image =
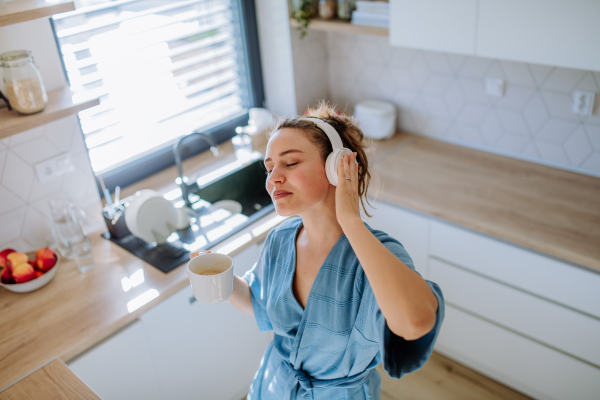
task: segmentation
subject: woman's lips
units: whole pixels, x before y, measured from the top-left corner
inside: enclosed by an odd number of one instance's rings
[[[280,193],[282,194],[278,194],[274,195],[274,199],[276,200],[290,195],[293,193]]]

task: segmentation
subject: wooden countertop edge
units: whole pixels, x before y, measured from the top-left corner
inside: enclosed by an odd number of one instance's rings
[[[528,237],[516,236],[496,228],[491,225],[482,224],[472,220],[462,219],[434,208],[423,207],[422,203],[405,201],[401,202],[397,199],[392,199],[384,194],[380,194],[379,198],[391,204],[395,204],[432,216],[437,217],[442,220],[454,223],[464,228],[488,235],[506,241],[530,251],[539,252],[546,256],[550,255],[560,259],[561,261],[566,262],[580,268],[586,269],[596,273],[600,272],[600,260],[584,256],[578,253],[572,252],[566,249],[548,245],[534,240]]]
[[[86,399],[95,400],[100,398],[93,390],[82,381],[60,360],[54,357],[9,386],[0,392],[0,400],[23,399],[37,399],[41,398],[48,399],[76,399],[81,400]]]

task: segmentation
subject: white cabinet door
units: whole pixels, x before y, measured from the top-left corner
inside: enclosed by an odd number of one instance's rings
[[[475,50],[476,21],[477,11],[477,0],[390,0],[390,43],[395,46],[408,47],[430,50],[466,54],[472,55]]]
[[[477,36],[476,55],[480,56],[598,71],[600,67],[600,2],[587,0],[552,1],[542,0],[480,0]]]
[[[424,279],[428,277],[428,249],[429,219],[412,212],[406,211],[398,206],[394,206],[381,202],[369,201],[376,209],[369,208],[368,212],[374,216],[370,219],[361,213],[363,221],[374,229],[381,230],[397,240],[404,246],[414,263],[416,269]]]
[[[245,396],[261,360],[264,351],[272,339],[272,332],[259,333],[254,317],[243,314],[226,301],[215,305],[205,305],[196,301],[189,285],[148,312],[141,317],[147,335],[150,348],[165,399],[181,400],[190,399],[238,400]],[[240,276],[255,263],[258,257],[259,246],[254,245],[234,257],[235,273]]]
[[[442,288],[446,304],[453,305],[475,316],[486,320],[526,337],[592,364],[600,368],[600,348],[597,344],[600,333],[600,320],[509,286],[432,257],[430,261],[430,278]]]
[[[430,226],[430,255],[436,257],[521,290],[594,316],[600,319],[600,274],[570,265],[566,263],[469,230],[458,227],[453,224],[432,220]]]
[[[154,367],[147,340],[142,325],[138,319],[135,322],[66,364],[73,372],[104,400],[117,400],[142,399],[155,400],[163,399],[158,382],[158,376]]]
[[[488,322],[449,304],[446,304],[446,316],[434,349],[451,358],[522,392],[536,399],[553,399],[557,400],[570,399],[590,400],[597,399],[600,392],[600,369],[503,328]]]

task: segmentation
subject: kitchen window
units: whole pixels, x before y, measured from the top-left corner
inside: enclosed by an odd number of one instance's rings
[[[128,185],[173,164],[172,145],[182,136],[195,131],[210,131],[219,143],[233,137],[235,126],[246,124],[249,107],[262,107],[263,96],[254,5],[253,1],[233,0],[191,0],[185,1],[147,0],[127,0],[109,1],[79,0],[75,11],[54,15],[51,20],[63,66],[75,99],[100,98],[100,104],[79,113],[79,119],[95,176],[101,175],[109,188]],[[199,139],[185,149],[186,155],[206,150],[210,145]]]

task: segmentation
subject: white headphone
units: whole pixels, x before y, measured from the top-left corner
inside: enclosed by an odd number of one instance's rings
[[[338,177],[337,170],[340,158],[346,154],[350,154],[354,153],[350,149],[344,148],[340,137],[336,130],[331,125],[320,119],[316,118],[300,118],[297,120],[304,120],[313,122],[327,135],[332,144],[333,150],[327,157],[325,166],[327,178],[332,185],[337,186],[338,182]]]

